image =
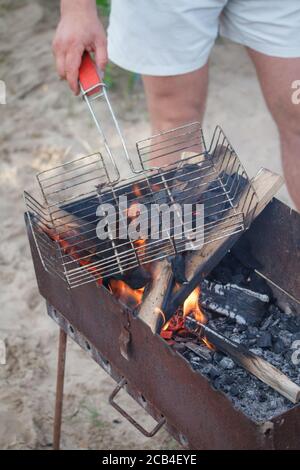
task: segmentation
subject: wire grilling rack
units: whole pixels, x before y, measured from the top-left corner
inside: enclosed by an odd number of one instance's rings
[[[93,82],[87,80],[84,71],[80,77],[82,94],[102,135],[107,159],[101,152],[79,158],[38,174],[37,179],[40,191],[39,199],[25,191],[28,219],[44,269],[65,280],[71,288],[112,277],[118,277],[136,268],[188,250],[200,249],[203,245],[244,230],[250,225],[257,203],[256,194],[239,159],[220,127],[216,127],[208,148],[199,123],[194,123],[153,136],[137,143],[137,159],[133,162],[130,158],[118,124],[109,101],[104,84],[93,74]],[[104,99],[112,116],[113,123],[120,140],[121,148],[130,169],[130,176],[122,177],[114,155],[106,139],[96,115],[93,102],[98,99]],[[128,236],[128,227],[138,219],[143,220],[145,229],[142,235]],[[165,211],[166,216],[171,213],[172,224],[162,224],[163,211],[172,207],[172,211]],[[106,238],[98,237],[105,224]],[[86,56],[88,71],[92,72],[90,59]],[[104,215],[103,208],[114,209]],[[182,211],[188,205],[190,213]]]

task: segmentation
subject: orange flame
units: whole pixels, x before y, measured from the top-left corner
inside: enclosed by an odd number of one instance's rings
[[[137,289],[133,289],[127,285],[124,281],[120,280],[111,279],[109,282],[109,286],[111,291],[117,299],[121,301],[130,307],[134,308],[138,306],[142,301],[143,293],[145,288]]]
[[[191,293],[185,301],[183,307],[183,316],[185,317],[191,314],[194,316],[195,320],[201,323],[206,323],[206,318],[204,314],[200,308],[199,305],[200,287],[196,287]]]
[[[161,316],[164,324],[163,329],[165,329],[165,326],[169,323],[167,322],[166,324],[166,320],[164,312],[159,308],[157,307],[154,308],[154,313]]]
[[[201,339],[204,344],[205,344],[208,349],[215,350],[215,348],[213,344],[212,345],[204,335]]]

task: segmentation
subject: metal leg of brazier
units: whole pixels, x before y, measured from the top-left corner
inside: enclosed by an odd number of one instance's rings
[[[63,397],[64,383],[65,367],[66,353],[67,339],[67,335],[64,330],[60,328],[59,338],[57,369],[56,394],[55,401],[55,411],[53,431],[53,450],[59,450],[60,446],[61,428],[62,419]]]

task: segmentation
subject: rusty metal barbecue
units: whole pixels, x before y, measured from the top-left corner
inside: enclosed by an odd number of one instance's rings
[[[71,288],[87,283],[124,273],[139,266],[177,254],[189,249],[198,249],[203,245],[244,230],[250,225],[257,200],[255,192],[239,159],[220,127],[215,128],[209,147],[207,146],[199,123],[193,123],[152,137],[137,143],[138,160],[134,162],[130,157],[117,120],[111,106],[104,83],[100,80],[90,56],[85,55],[80,76],[82,94],[104,143],[104,152],[81,157],[37,174],[40,191],[40,199],[25,191],[25,200],[28,210],[30,227],[43,265],[46,270],[64,279]],[[100,240],[95,229],[101,217],[97,213],[97,208],[102,202],[113,204],[119,212],[119,224],[126,227],[126,220],[119,203],[119,195],[125,195],[129,200],[139,204],[146,200],[148,205],[163,204],[181,206],[186,203],[203,204],[205,212],[204,224],[194,229],[179,215],[174,229],[181,228],[185,236],[178,238],[171,232],[147,240],[146,247],[135,244],[132,239],[121,240],[113,237],[113,228],[108,227],[109,240]],[[114,154],[98,119],[94,103],[101,98],[105,101],[120,145],[118,156]],[[120,160],[128,165],[129,175],[120,172]],[[246,193],[241,204],[241,193]],[[233,209],[228,217],[228,208]]]
[[[70,338],[79,344],[119,385],[112,395],[110,403],[115,404],[115,396],[121,386],[159,423],[165,423],[165,428],[185,447],[192,449],[299,449],[300,417],[300,404],[295,405],[288,411],[264,422],[256,422],[235,408],[227,397],[221,392],[213,389],[207,378],[191,368],[190,364],[158,335],[153,333],[145,322],[121,305],[107,289],[92,282],[75,289],[69,289],[64,281],[44,270],[33,236],[27,213],[26,223],[39,290],[48,303],[48,314]],[[274,295],[280,302],[299,311],[300,301],[299,281],[294,274],[299,267],[295,254],[299,242],[300,216],[275,198],[244,234],[262,265],[261,275],[267,278]],[[127,339],[128,356],[126,360],[119,347],[125,335]],[[152,431],[142,430],[147,435],[152,435]],[[123,416],[128,419],[128,413],[124,410]],[[58,408],[62,405],[58,398]],[[136,425],[133,419],[129,419],[131,423]]]
[[[281,177],[263,169],[250,182],[235,152],[219,127],[215,129],[211,142],[207,148],[199,123],[195,123],[152,137],[137,144],[138,162],[131,160],[104,87],[87,55],[88,75],[95,81],[86,80],[85,73],[81,74],[81,89],[103,141],[105,152],[82,157],[41,173],[37,176],[42,199],[25,192],[26,209],[25,220],[40,294],[46,299],[49,316],[60,326],[60,332],[53,448],[59,448],[62,411],[64,368],[67,335],[79,344],[118,384],[108,401],[142,433],[151,438],[163,425],[185,448],[197,449],[299,449],[300,405],[292,405],[288,411],[259,423],[235,407],[225,394],[214,389],[206,377],[192,368],[190,363],[164,340],[151,325],[158,299],[154,285],[142,303],[143,312],[121,303],[102,280],[107,277],[116,276],[153,261],[164,260],[157,265],[164,266],[156,280],[164,295],[173,290],[168,288],[170,267],[165,257],[183,252],[189,239],[177,240],[171,232],[163,240],[147,241],[146,248],[138,246],[131,240],[122,243],[111,236],[106,243],[96,237],[97,207],[102,202],[109,202],[118,207],[118,195],[127,195],[130,201],[177,203],[204,203],[206,216],[203,228],[204,247],[188,254],[186,269],[188,283],[176,294],[185,298],[188,291],[216,266],[240,236],[248,243],[261,263],[260,275],[266,279],[274,296],[288,307],[288,311],[299,310],[300,302],[299,280],[296,275],[299,265],[296,253],[299,244],[300,216],[276,200],[270,201],[281,184]],[[110,147],[97,118],[93,103],[104,98],[111,114],[123,156],[130,171],[130,177],[121,175],[115,154]],[[114,399],[122,387],[158,422],[152,431],[145,430]]]

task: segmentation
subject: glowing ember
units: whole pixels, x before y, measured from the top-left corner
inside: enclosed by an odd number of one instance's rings
[[[174,334],[179,334],[179,335],[185,331],[186,331],[184,327],[184,318],[182,315],[176,314],[167,322],[166,322],[162,329],[160,334],[163,338],[167,340],[171,340]]]
[[[160,335],[169,342],[169,344],[173,342],[172,339],[174,335],[181,336],[183,337],[189,334],[187,328],[186,330],[184,322],[186,316],[190,315],[194,316],[195,320],[203,324],[207,323],[207,320],[199,305],[200,287],[196,287],[196,288],[189,296],[185,301],[183,307],[183,311],[178,311],[172,316],[170,320],[166,322],[162,328]],[[201,338],[201,339],[206,346],[210,349],[214,349],[212,345],[208,341],[205,337]]]

